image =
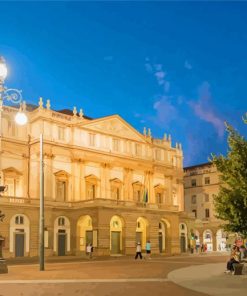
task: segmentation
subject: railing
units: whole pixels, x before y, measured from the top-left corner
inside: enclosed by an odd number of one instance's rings
[[[45,206],[55,207],[72,208],[78,208],[94,206],[108,206],[112,207],[141,208],[157,210],[178,211],[178,206],[172,205],[163,204],[147,203],[130,200],[124,200],[108,199],[98,198],[79,201],[69,201],[63,202],[45,198]],[[31,204],[39,207],[39,198],[11,197],[13,196],[0,196],[0,204]]]
[[[5,203],[10,204],[8,203],[13,204],[24,204],[29,203],[29,199],[27,198],[20,197],[8,196],[1,196],[0,199],[0,203],[7,204]]]

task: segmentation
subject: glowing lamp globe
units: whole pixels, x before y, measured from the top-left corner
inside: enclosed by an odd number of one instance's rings
[[[3,57],[0,57],[0,82],[3,82],[7,76],[7,67],[5,61]]]
[[[15,118],[15,122],[19,125],[23,125],[27,124],[28,119],[25,113],[24,113],[20,111],[16,114]]]

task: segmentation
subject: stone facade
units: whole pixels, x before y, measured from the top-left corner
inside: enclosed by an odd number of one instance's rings
[[[185,211],[188,213],[193,214],[195,221],[191,223],[191,232],[197,237],[196,240],[199,246],[203,243],[207,245],[207,251],[222,251],[226,250],[227,239],[228,235],[222,230],[222,222],[216,218],[213,203],[213,196],[218,194],[219,188],[219,174],[215,166],[210,163],[206,163],[184,168],[185,175],[184,176]]]
[[[150,130],[140,133],[120,117],[116,115],[95,119],[84,116],[83,111],[77,112],[76,108],[72,111],[67,110],[53,111],[48,100],[45,107],[41,98],[37,107],[23,105],[29,120],[27,126],[17,126],[13,119],[18,109],[4,105],[0,111],[0,185],[7,185],[8,189],[0,198],[0,206],[6,217],[0,225],[0,234],[5,238],[4,251],[5,257],[26,256],[38,256],[39,234],[39,211],[40,133],[44,138],[44,185],[45,207],[45,255],[75,255],[84,254],[87,243],[92,243],[97,255],[134,254],[137,241],[141,241],[144,250],[147,239],[151,240],[153,253],[173,254],[180,253],[179,225],[184,206],[182,154],[181,144],[176,144],[175,149],[171,144],[171,137],[164,135],[164,139],[153,139]]]

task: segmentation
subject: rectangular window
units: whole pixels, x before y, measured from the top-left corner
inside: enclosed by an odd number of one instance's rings
[[[205,218],[210,218],[210,210],[209,209],[205,209]]]
[[[57,181],[56,184],[56,199],[59,201],[65,201],[66,199],[66,181]]]
[[[95,146],[95,134],[89,133],[89,146]]]
[[[160,149],[156,149],[155,152],[155,159],[159,161],[161,160],[161,150]]]
[[[197,217],[197,210],[192,210],[192,213],[194,213],[196,219]]]
[[[61,140],[65,140],[65,128],[61,127],[58,127],[58,139]]]
[[[141,190],[135,190],[134,195],[135,200],[139,202],[141,201]]]
[[[7,185],[7,189],[6,193],[8,196],[12,196],[12,197],[16,196],[16,180],[13,178],[6,178],[5,183]]]
[[[156,203],[160,204],[164,202],[163,201],[162,195],[159,191],[157,194],[156,192]]]
[[[88,189],[88,198],[93,199],[96,197],[96,185],[94,184],[89,184]]]
[[[191,198],[191,202],[192,204],[196,204],[197,200],[196,202],[196,195],[192,195]]]
[[[111,191],[111,197],[112,199],[116,199],[119,200],[120,198],[120,188],[116,187],[117,186],[112,186]]]
[[[118,139],[113,139],[113,146],[112,144],[113,148],[112,146],[113,150],[114,151],[119,151],[119,145],[120,147],[119,143],[120,144]]]
[[[205,185],[209,185],[210,183],[210,177],[205,177]]]
[[[135,144],[135,153],[137,156],[141,156],[141,145],[139,144]]]
[[[196,187],[196,179],[192,179],[191,181],[191,185],[192,187]]]
[[[206,194],[205,192],[205,202],[209,202],[209,194]]]
[[[15,122],[9,121],[8,121],[8,134],[12,136],[16,136],[17,134],[17,128]]]

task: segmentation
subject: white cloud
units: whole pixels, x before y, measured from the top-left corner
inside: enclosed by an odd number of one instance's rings
[[[218,135],[221,139],[224,135],[225,128],[224,124],[224,121],[218,117],[215,111],[214,111],[211,98],[212,98],[210,90],[210,84],[206,81],[204,81],[199,88],[198,93],[199,91],[199,98],[197,102],[189,102],[189,104],[193,110],[196,116],[201,119],[212,124],[217,132]]]
[[[163,125],[168,125],[172,120],[176,119],[177,115],[177,111],[174,105],[172,105],[171,101],[169,96],[168,96],[162,95],[164,96],[160,96],[158,100],[154,103],[153,107],[156,112],[156,117],[155,119],[156,123]]]

